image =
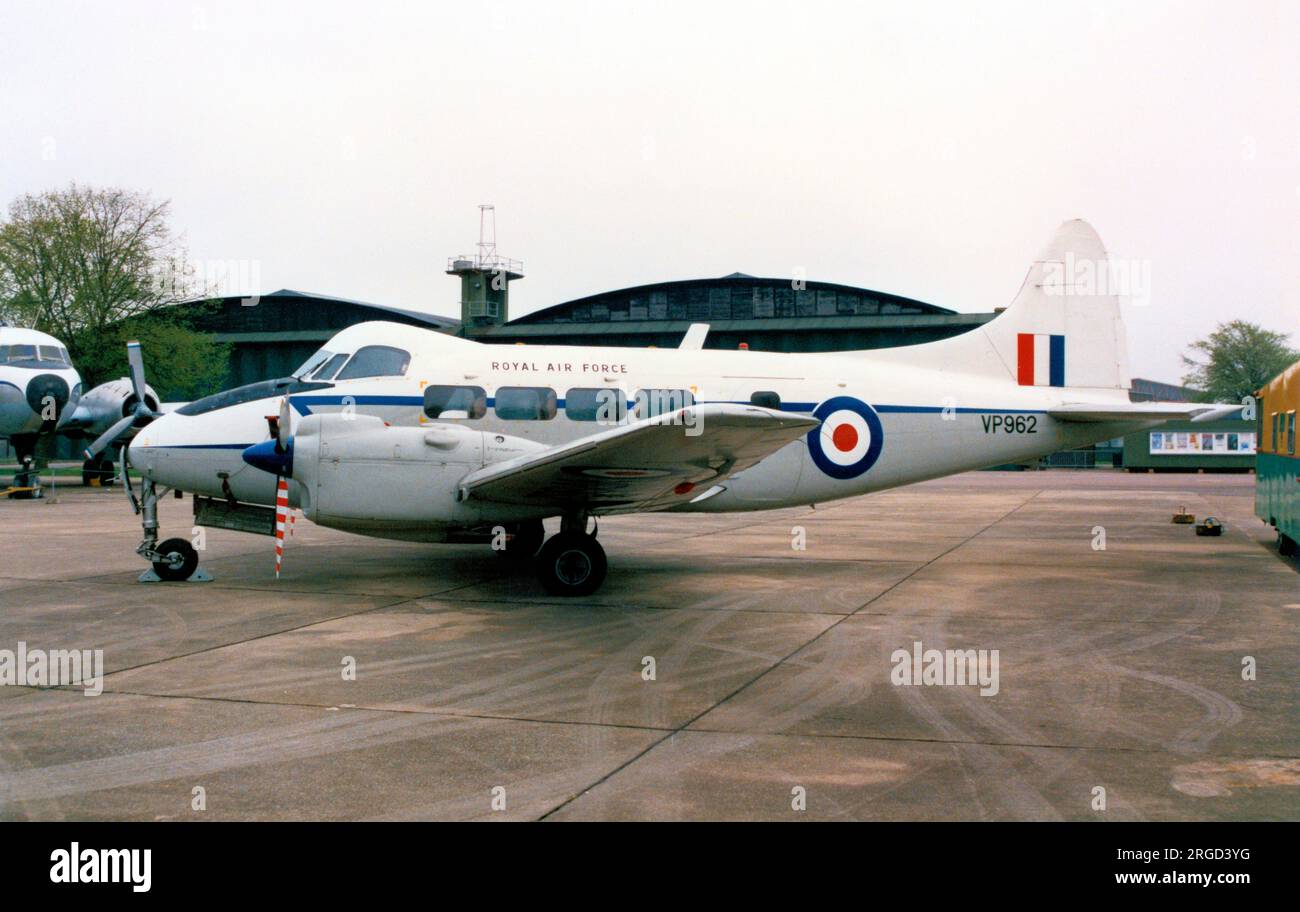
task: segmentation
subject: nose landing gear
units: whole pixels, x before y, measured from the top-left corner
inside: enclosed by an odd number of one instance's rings
[[[148,478],[142,479],[140,497],[138,503],[131,488],[129,477],[125,477],[125,466],[124,462],[124,486],[132,502],[133,509],[141,516],[143,539],[136,551],[153,566],[139,577],[139,582],[180,581],[206,582],[212,579],[211,575],[198,568],[198,553],[190,542],[182,538],[171,538],[158,545],[158,503],[160,496],[153,481]]]

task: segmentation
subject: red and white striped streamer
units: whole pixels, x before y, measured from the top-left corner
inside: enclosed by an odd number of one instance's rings
[[[276,509],[275,577],[279,579],[281,570],[286,524],[286,518],[288,511],[288,491],[287,482],[284,477],[278,477],[277,482]]]

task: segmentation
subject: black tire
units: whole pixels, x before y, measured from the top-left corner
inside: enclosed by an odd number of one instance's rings
[[[1285,534],[1279,533],[1279,553],[1284,556],[1295,556],[1297,552],[1297,542]]]
[[[109,459],[105,459],[102,455],[92,460],[83,460],[82,477],[83,486],[90,486],[96,482],[102,486],[111,486],[115,477],[114,463]]]
[[[550,538],[543,546],[537,557],[536,567],[539,578],[547,592],[552,595],[570,597],[590,595],[600,588],[607,573],[607,560],[603,549],[596,539],[583,533],[563,532]]]
[[[198,554],[187,539],[174,538],[165,541],[155,549],[158,553],[164,555],[167,559],[153,562],[152,566],[159,578],[165,581],[183,581],[188,579],[194,572],[198,564]]]
[[[542,520],[533,520],[520,523],[510,528],[511,536],[506,543],[506,547],[495,552],[501,557],[513,563],[526,563],[536,555],[545,538],[545,530]]]

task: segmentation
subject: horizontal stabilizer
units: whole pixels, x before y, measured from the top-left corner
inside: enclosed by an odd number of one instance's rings
[[[1088,423],[1189,420],[1200,422],[1230,418],[1243,409],[1241,405],[1221,405],[1190,403],[1173,403],[1140,402],[1132,403],[1098,404],[1088,403],[1064,404],[1047,411],[1048,416],[1061,421]]]

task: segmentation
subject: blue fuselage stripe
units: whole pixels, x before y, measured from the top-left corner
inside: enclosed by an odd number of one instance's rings
[[[417,396],[383,395],[292,396],[289,401],[304,416],[312,414],[311,406],[343,405],[346,401],[359,406],[405,406],[418,407],[424,404],[424,398]],[[980,415],[991,414],[1047,414],[1045,409],[958,407],[903,405],[872,405],[879,414],[940,414],[945,412]],[[783,402],[780,410],[798,413],[813,413],[819,402]],[[726,404],[749,405],[748,401],[732,400],[699,400],[696,404]],[[487,407],[495,409],[495,397],[487,397]],[[565,399],[557,399],[558,409],[565,409]],[[635,407],[635,400],[628,400],[627,405],[629,410]]]

